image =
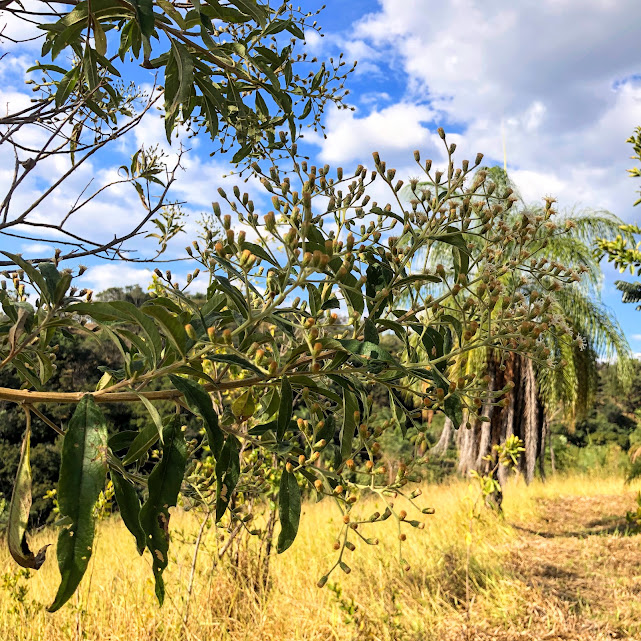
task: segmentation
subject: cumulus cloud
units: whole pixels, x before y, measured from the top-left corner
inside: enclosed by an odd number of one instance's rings
[[[320,159],[332,163],[340,163],[354,161],[365,164],[369,163],[372,151],[379,151],[382,157],[398,156],[401,151],[404,162],[413,149],[431,149],[435,146],[437,138],[423,125],[434,121],[435,113],[429,106],[400,102],[380,110],[374,109],[367,116],[359,117],[359,112],[333,109],[329,112],[327,120],[327,138],[323,139],[319,136],[307,135],[307,141],[321,145]]]
[[[138,267],[125,263],[102,263],[89,267],[83,276],[73,281],[76,286],[91,288],[96,294],[112,287],[125,287],[129,285],[139,285],[144,291],[152,281],[153,270],[146,268]],[[208,285],[208,275],[201,273],[198,277],[192,280],[187,291],[192,294],[205,292]],[[179,282],[182,288],[186,282],[187,269],[182,262],[180,270],[172,268],[172,282]]]
[[[89,267],[83,276],[73,281],[79,286],[91,288],[96,292],[100,292],[112,287],[123,287],[127,285],[133,285],[137,284],[144,288],[151,282],[152,276],[152,270],[145,268],[140,268],[125,264],[117,263],[105,263]]]
[[[339,112],[328,117],[328,138],[322,142],[321,157],[334,162],[357,158],[375,148],[394,150],[431,147],[434,128],[440,124],[461,134],[458,142],[461,159],[482,150],[490,160],[503,162],[505,149],[508,166],[525,195],[534,199],[551,192],[563,204],[607,208],[630,218],[635,186],[626,175],[629,152],[624,141],[639,122],[641,104],[640,59],[635,2],[624,0],[615,3],[602,0],[544,0],[511,4],[498,1],[459,0],[436,4],[427,0],[380,0],[378,10],[366,15],[351,28],[342,46],[359,53],[359,62],[387,63],[387,72],[397,77],[400,69],[405,76],[405,91],[396,104],[362,113]]]

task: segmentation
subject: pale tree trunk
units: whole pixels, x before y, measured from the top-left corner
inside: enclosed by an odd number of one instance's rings
[[[540,439],[539,418],[539,406],[535,375],[532,361],[528,359],[525,364],[524,372],[525,386],[524,410],[522,420],[523,425],[524,457],[524,467],[525,479],[528,484],[533,480]]]
[[[540,401],[533,362],[521,356],[511,356],[501,371],[496,361],[490,358],[487,368],[487,373],[490,377],[489,390],[501,389],[510,381],[515,385],[508,395],[506,407],[500,408],[487,403],[483,409],[483,414],[491,419],[489,423],[477,421],[470,429],[459,429],[455,439],[459,452],[459,472],[466,474],[473,469],[483,473],[488,471],[490,464],[483,458],[493,452],[494,445],[502,445],[511,435],[522,439],[526,451],[522,455],[519,461],[519,468],[528,484],[534,479],[537,461],[542,478],[546,475],[543,459],[546,445],[549,441],[549,425],[544,408]],[[502,466],[498,470],[498,479],[502,486],[508,478],[508,470]]]
[[[480,426],[480,437],[475,465],[475,469],[481,470],[487,467],[487,461],[483,459],[491,452],[491,437],[492,425],[491,421],[494,407],[489,402],[484,405],[482,415],[490,419],[490,422],[483,422]],[[490,385],[490,391],[492,388],[492,382]]]
[[[464,419],[463,423],[458,431],[456,439],[459,452],[459,460],[458,469],[460,473],[467,474],[470,470],[474,469],[474,465],[476,460],[477,442],[477,428],[474,424],[469,428],[465,427],[468,420]]]
[[[431,453],[438,456],[444,455],[448,450],[453,434],[453,428],[454,428],[452,420],[448,417],[446,417],[442,432],[438,441],[431,449]]]

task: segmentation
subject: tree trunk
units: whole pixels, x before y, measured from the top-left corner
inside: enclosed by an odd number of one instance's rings
[[[482,415],[490,419],[490,422],[484,422],[480,424],[480,437],[475,465],[475,469],[480,470],[484,470],[488,466],[485,457],[491,453],[491,422],[494,408],[489,402],[484,405]],[[492,384],[494,380],[490,384],[490,389],[492,389]]]
[[[438,441],[431,449],[431,453],[438,456],[444,455],[447,451],[453,435],[453,421],[448,417],[446,417],[442,432]]]
[[[508,394],[508,405],[504,410],[501,417],[501,428],[500,443],[504,443],[508,438],[514,435],[516,413],[518,397],[514,390]],[[520,358],[512,357],[507,361],[504,373],[505,382],[511,381],[517,385],[520,375]],[[509,471],[508,467],[501,465],[498,470],[498,476],[499,482],[503,487],[507,480]]]
[[[547,436],[549,429],[548,422],[544,412],[544,409],[540,403],[539,406],[540,428],[539,449],[538,453],[539,461],[539,469],[542,482],[546,480],[545,465],[545,448],[547,441]]]
[[[524,456],[524,471],[525,479],[528,484],[533,480],[537,456],[539,449],[539,407],[535,375],[532,361],[528,359],[525,364],[524,373],[525,390],[523,419],[522,422],[523,426]]]
[[[492,356],[488,359],[487,372],[490,378],[489,391],[501,389],[510,381],[515,384],[508,396],[507,406],[501,409],[486,402],[482,413],[489,418],[490,422],[477,422],[469,429],[459,429],[455,440],[459,451],[459,472],[466,474],[473,469],[486,474],[491,464],[483,458],[492,453],[495,445],[502,445],[511,436],[516,436],[523,441],[525,450],[519,461],[519,468],[528,484],[533,480],[538,460],[541,477],[545,477],[544,455],[545,445],[549,438],[549,426],[543,405],[540,402],[534,366],[531,360],[519,355],[512,355],[506,362],[502,371]],[[502,466],[498,470],[498,480],[502,486],[508,478],[508,470]]]
[[[474,469],[474,465],[476,461],[476,454],[478,441],[477,432],[477,426],[473,425],[469,428],[465,427],[467,420],[466,418],[458,431],[457,436],[457,444],[459,451],[459,460],[458,469],[460,473],[467,474],[470,470]]]

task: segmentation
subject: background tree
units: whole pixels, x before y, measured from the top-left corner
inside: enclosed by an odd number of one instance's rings
[[[553,315],[554,323],[569,327],[581,339],[573,344],[556,342],[552,336],[537,339],[544,353],[563,363],[563,367],[555,369],[543,360],[535,361],[523,355],[498,353],[490,349],[477,352],[468,362],[468,370],[484,376],[491,391],[511,387],[503,401],[503,408],[488,401],[482,412],[483,419],[456,430],[456,441],[459,452],[459,470],[464,473],[473,470],[486,471],[491,464],[487,459],[495,447],[513,435],[522,439],[526,447],[520,458],[520,467],[527,482],[533,480],[537,459],[544,475],[545,446],[550,436],[550,422],[561,416],[570,421],[585,414],[593,399],[597,382],[597,363],[599,358],[618,358],[620,376],[623,381],[630,376],[629,346],[616,320],[598,300],[602,277],[598,260],[591,250],[597,237],[615,238],[622,222],[610,213],[587,210],[560,215],[554,212],[547,224],[565,229],[566,233],[553,236],[540,246],[530,260],[532,266],[550,265],[554,270],[560,263],[575,269],[575,282],[551,293],[549,310]],[[484,168],[490,178],[486,184],[489,193],[516,194],[515,187],[500,167]],[[526,205],[519,196],[518,204],[510,211],[514,221],[521,219],[526,226],[542,219],[545,208]],[[538,306],[538,277],[525,274],[516,286],[523,300]],[[445,452],[457,426],[446,420],[440,439],[432,452],[438,454]],[[489,257],[495,264],[505,264],[501,251],[497,251]],[[432,251],[431,265],[445,258]],[[513,275],[509,270],[504,277],[505,282],[513,280]],[[504,310],[496,309],[493,317],[502,317]]]

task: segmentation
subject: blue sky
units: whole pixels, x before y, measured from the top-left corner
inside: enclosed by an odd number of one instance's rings
[[[420,148],[423,157],[442,158],[435,129],[442,125],[457,144],[461,159],[483,151],[487,161],[503,164],[505,147],[508,170],[527,201],[539,201],[545,195],[556,196],[560,210],[589,207],[608,210],[628,221],[641,220],[641,207],[632,208],[638,184],[626,175],[631,151],[624,141],[641,122],[641,15],[634,0],[520,0],[511,3],[495,0],[455,0],[445,3],[432,0],[330,0],[318,19],[326,37],[309,32],[308,48],[322,59],[344,50],[347,60],[359,59],[357,70],[347,82],[354,111],[327,111],[327,138],[308,134],[305,147],[317,162],[350,167],[369,162],[374,149],[403,175],[414,175],[412,151]],[[198,213],[209,210],[217,186],[228,183],[229,161],[220,157],[210,158],[208,140],[192,140],[185,171],[175,195],[188,202],[189,232],[171,250],[175,256],[196,234]],[[68,207],[90,178],[106,178],[140,143],[163,142],[162,122],[155,116],[146,120],[140,130],[102,159],[82,170],[66,191],[48,202],[45,214]],[[113,233],[129,224],[136,195],[118,188],[77,222],[79,228]],[[0,104],[19,104],[30,96],[23,84],[23,72],[39,54],[37,45],[10,52],[0,63]],[[91,263],[83,284],[99,290],[109,286],[148,282],[151,270],[143,265]],[[602,300],[615,311],[635,352],[641,352],[641,313],[622,303],[613,283],[618,275],[606,266]],[[0,187],[7,181],[13,160],[0,156]],[[36,243],[3,243],[2,248],[29,253]],[[51,175],[40,174],[31,183],[32,195],[46,185]],[[139,82],[150,82],[144,70],[135,71]],[[306,1],[302,7],[317,8],[321,3]]]

